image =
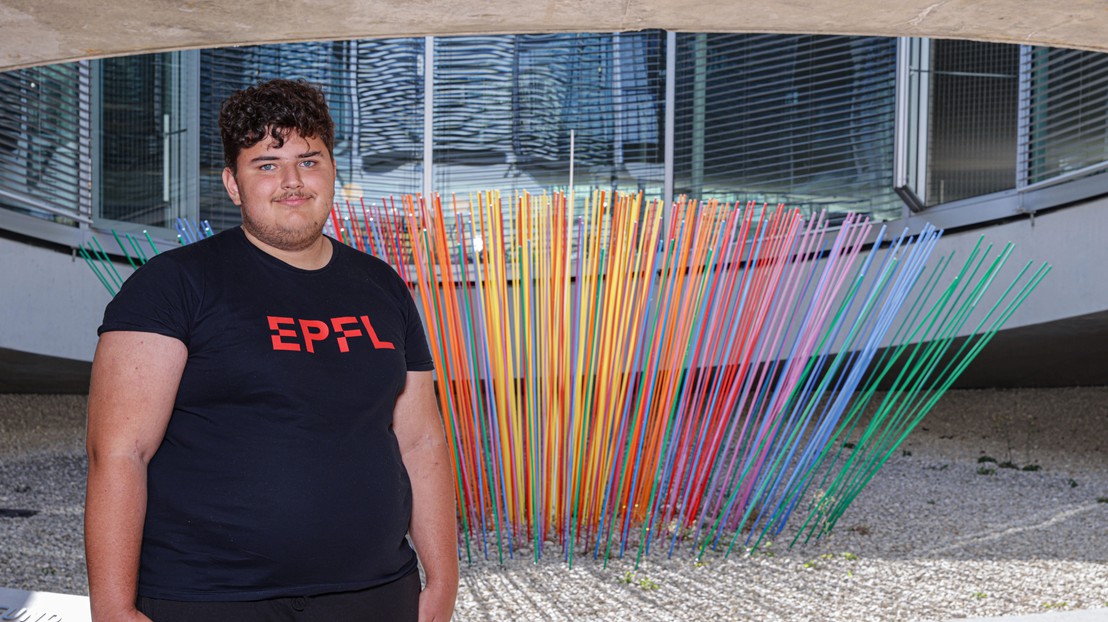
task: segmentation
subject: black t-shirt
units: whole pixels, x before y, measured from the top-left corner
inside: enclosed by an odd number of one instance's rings
[[[331,240],[334,256],[325,268],[309,271],[294,268],[253,246],[239,227],[157,256],[131,276],[107,308],[99,333],[118,330],[152,332],[177,338],[188,347],[188,357],[165,438],[148,465],[148,504],[142,544],[139,595],[173,600],[249,600],[362,589],[395,580],[415,568],[415,556],[406,539],[411,510],[411,488],[391,425],[396,398],[404,387],[406,372],[433,369],[420,318],[406,285],[386,263]]]

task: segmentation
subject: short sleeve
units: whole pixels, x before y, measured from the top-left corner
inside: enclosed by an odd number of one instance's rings
[[[407,319],[406,325],[405,348],[406,365],[408,371],[429,371],[434,369],[434,363],[429,348],[424,327],[417,307],[407,286],[403,285],[402,289],[407,308],[405,315]]]
[[[169,254],[157,255],[139,268],[126,280],[118,293],[105,308],[103,322],[98,330],[98,335],[113,331],[131,331],[155,333],[175,338],[188,345],[189,341],[191,321],[198,303],[198,289],[189,280],[180,262]]]

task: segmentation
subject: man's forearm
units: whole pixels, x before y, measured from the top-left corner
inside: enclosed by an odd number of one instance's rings
[[[457,592],[458,574],[456,504],[449,458],[444,437],[429,439],[413,448],[404,459],[412,483],[413,505],[410,531],[412,540],[427,576],[426,596],[421,601],[421,609],[429,596],[438,602],[426,604],[434,609],[430,617],[422,610],[420,620],[448,618],[452,611]]]
[[[92,617],[96,621],[120,620],[139,615],[135,611],[139,557],[146,506],[146,463],[137,456],[96,456],[94,452],[90,452],[85,514],[85,543]]]

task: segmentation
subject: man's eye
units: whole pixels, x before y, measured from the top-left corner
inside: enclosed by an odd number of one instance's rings
[[[300,163],[302,167],[308,167],[308,168],[317,166],[317,162],[313,160],[305,160]]]
[[[263,171],[271,171],[276,169],[276,165],[269,163],[260,166],[259,169]]]

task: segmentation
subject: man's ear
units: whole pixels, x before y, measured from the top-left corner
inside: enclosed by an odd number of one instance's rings
[[[222,176],[223,183],[229,196],[235,205],[240,206],[242,202],[241,199],[238,185],[234,174],[229,167],[223,169]]]

